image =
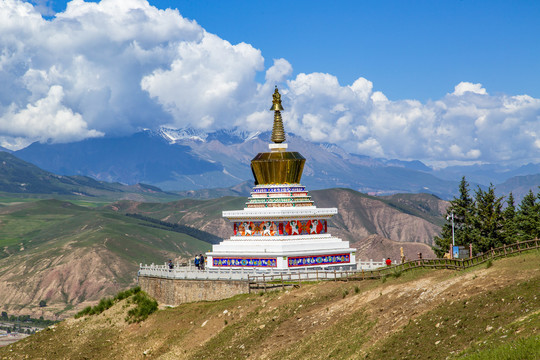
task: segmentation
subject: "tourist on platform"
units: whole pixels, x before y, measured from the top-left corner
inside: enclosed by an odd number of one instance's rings
[[[195,258],[194,262],[197,269],[200,269],[200,258],[198,254]]]
[[[174,267],[174,265],[171,259],[170,258],[168,265],[168,266],[171,271]]]
[[[201,253],[200,255],[200,269],[203,270],[204,270],[205,264],[205,259],[203,255]]]
[[[390,258],[387,258],[385,262],[387,266],[391,266],[392,262]]]

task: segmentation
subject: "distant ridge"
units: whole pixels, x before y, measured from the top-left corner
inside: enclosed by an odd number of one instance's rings
[[[270,132],[248,132],[236,129],[205,132],[194,129],[173,129],[163,128],[156,131],[146,130],[127,137],[111,138],[95,138],[68,144],[49,144],[35,143],[24,149],[16,151],[15,155],[48,171],[62,175],[86,175],[102,181],[119,182],[128,184],[147,183],[168,191],[194,191],[204,189],[232,187],[245,181],[252,181],[253,177],[250,167],[250,161],[257,153],[266,151],[270,137]],[[439,179],[425,171],[427,167],[419,162],[389,161],[350,154],[334,144],[309,142],[293,134],[287,134],[288,148],[300,150],[307,160],[302,180],[311,190],[341,186],[372,194],[388,194],[404,192],[430,192],[447,199],[457,188],[457,184]]]
[[[253,179],[249,163],[257,153],[266,151],[270,138],[270,132],[249,132],[238,128],[207,131],[192,128],[174,129],[164,127],[156,130],[145,130],[125,137],[95,138],[68,144],[49,144],[35,143],[24,149],[16,151],[15,155],[48,171],[61,175],[85,175],[101,181],[118,182],[126,184],[147,183],[167,191],[192,192],[207,189],[225,189]],[[286,139],[290,149],[300,151],[307,160],[301,182],[312,190],[336,187],[343,187],[374,195],[389,195],[399,193],[430,193],[447,200],[457,195],[459,181],[465,176],[473,189],[503,182],[515,176],[540,174],[540,164],[530,164],[523,166],[484,165],[452,166],[442,169],[433,169],[418,160],[408,160],[384,159],[349,153],[336,144],[312,142],[289,132]],[[536,182],[529,185],[529,189],[535,190],[540,183]],[[513,190],[504,186],[504,195]]]
[[[118,200],[125,198],[144,200],[173,199],[178,198],[178,195],[164,192],[157,187],[145,184],[125,185],[118,183],[110,183],[96,180],[86,176],[66,176],[53,174],[6,152],[0,152],[0,192],[33,195],[54,195],[92,198],[97,197]]]

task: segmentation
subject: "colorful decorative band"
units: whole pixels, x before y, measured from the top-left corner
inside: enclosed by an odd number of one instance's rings
[[[245,267],[277,267],[277,258],[223,258],[217,257],[219,258],[213,258],[213,266],[216,267],[224,266]]]
[[[286,197],[284,198],[289,198],[294,197],[292,198],[301,197],[309,197],[308,192],[280,192],[276,193],[259,193],[251,194],[251,195],[250,199],[279,198]]]
[[[280,186],[276,187],[257,187],[253,188],[251,192],[254,193],[266,193],[285,192],[296,192],[305,191],[305,187],[303,186],[296,186],[292,187],[288,186]]]
[[[319,219],[314,219],[312,220],[301,220],[279,221],[262,221],[250,222],[252,221],[236,222],[233,224],[234,236],[279,236],[327,233],[327,220]]]
[[[247,202],[246,207],[251,208],[264,208],[285,207],[298,207],[313,206],[313,202],[311,200],[310,202],[306,202],[300,203],[302,202],[286,203],[248,203]]]
[[[350,254],[339,254],[335,255],[322,255],[316,256],[294,257],[288,257],[288,266],[291,267],[303,266],[316,265],[320,265],[341,264],[350,263]]]

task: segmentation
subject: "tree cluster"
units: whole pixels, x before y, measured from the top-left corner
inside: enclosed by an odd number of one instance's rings
[[[472,244],[474,254],[485,252],[491,249],[516,242],[529,240],[540,237],[540,192],[535,196],[531,189],[516,208],[512,192],[507,198],[495,196],[495,187],[491,184],[487,190],[482,190],[479,186],[472,198],[469,192],[469,185],[464,176],[459,184],[459,196],[453,199],[446,211],[447,221],[443,226],[441,235],[434,238],[434,250],[438,257],[443,257],[449,250],[452,243],[452,214],[453,216],[455,245],[468,246]]]

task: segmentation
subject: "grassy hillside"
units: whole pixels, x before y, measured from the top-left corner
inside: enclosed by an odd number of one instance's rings
[[[90,203],[110,202],[115,200],[126,199],[145,201],[170,201],[180,198],[176,194],[164,192],[158,188],[150,185],[138,184],[129,186],[118,183],[109,183],[95,180],[85,176],[61,176],[45,171],[6,152],[0,151],[0,204],[10,203],[19,199],[40,199],[54,197],[58,199],[86,201]]]
[[[533,251],[522,255],[494,261],[491,266],[482,265],[460,272],[445,270],[417,270],[381,280],[339,282],[303,283],[300,288],[279,292],[242,295],[220,301],[191,303],[160,310],[140,324],[128,324],[125,316],[132,305],[121,302],[101,314],[69,320],[0,350],[0,358],[19,359],[29,358],[82,359],[141,359],[145,358],[174,359],[488,359],[534,359],[540,357],[540,251]]]
[[[134,283],[139,263],[163,263],[170,258],[179,259],[191,258],[194,254],[210,249],[210,244],[182,233],[176,232],[108,210],[82,207],[69,202],[54,200],[43,200],[0,208],[0,307],[12,313],[31,314],[35,317],[43,315],[47,317],[65,316],[64,312],[71,313],[85,304],[94,302],[104,295],[109,295]],[[38,308],[39,300],[47,300],[47,308]]]

